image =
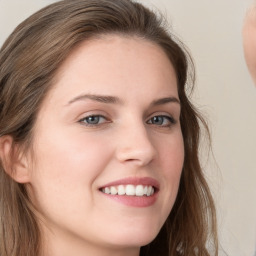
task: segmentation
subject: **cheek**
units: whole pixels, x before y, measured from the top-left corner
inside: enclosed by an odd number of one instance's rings
[[[111,157],[111,150],[110,148],[111,144],[105,144],[110,146],[106,149],[106,146],[102,147],[102,138],[94,138],[78,135],[71,138],[60,134],[51,139],[51,136],[43,137],[42,136],[35,146],[35,157],[36,159],[33,173],[31,183],[35,190],[42,196],[50,196],[50,194],[59,195],[65,194],[65,197],[68,197],[75,193],[83,192],[92,190],[94,186],[94,180],[99,176]]]
[[[181,173],[184,161],[184,146],[183,137],[181,132],[177,132],[176,136],[174,136],[168,141],[167,139],[163,145],[161,151],[160,158],[160,162],[164,165],[163,169],[166,176],[175,177],[179,177]]]
[[[183,167],[184,159],[184,146],[182,134],[180,131],[176,136],[172,137],[169,141],[165,141],[164,146],[162,146],[162,151],[160,155],[161,156],[160,161],[162,165],[163,175],[164,181],[164,189],[163,194],[165,194],[165,201],[163,204],[168,213],[170,211],[175,201],[179,187],[180,179]]]

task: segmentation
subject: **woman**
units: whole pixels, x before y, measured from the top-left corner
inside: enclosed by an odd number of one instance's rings
[[[188,71],[189,57],[173,35],[168,35],[161,18],[140,4],[126,0],[64,0],[51,5],[38,12],[19,25],[3,45],[0,55],[0,99],[1,109],[0,120],[1,192],[0,196],[1,240],[0,254],[4,256],[67,255],[127,255],[131,256],[146,255],[217,255],[217,241],[214,204],[198,160],[199,124],[201,119],[187,97],[186,91],[191,89],[193,77],[189,82]]]

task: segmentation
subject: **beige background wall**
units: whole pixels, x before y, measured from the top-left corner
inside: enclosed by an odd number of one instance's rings
[[[254,256],[256,245],[256,91],[247,70],[243,56],[241,38],[241,29],[246,8],[250,5],[251,0],[151,0],[140,0],[144,3],[155,6],[163,11],[167,16],[177,34],[182,38],[190,49],[195,61],[197,72],[197,88],[194,99],[209,120],[212,133],[213,147],[216,163],[211,158],[206,166],[206,171],[214,193],[218,209],[220,241],[223,249],[219,254],[224,255],[224,249],[229,256]],[[34,11],[47,4],[55,1],[45,0],[0,0],[0,45],[16,25]]]

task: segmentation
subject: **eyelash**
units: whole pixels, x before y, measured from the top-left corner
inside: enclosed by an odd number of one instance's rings
[[[169,128],[177,123],[177,122],[173,117],[165,115],[156,115],[152,117],[146,122],[146,123],[150,125],[153,125],[160,128]],[[97,127],[111,122],[109,119],[102,115],[89,115],[79,120],[79,122],[88,127]],[[155,122],[159,122],[160,120],[160,124],[155,123]]]

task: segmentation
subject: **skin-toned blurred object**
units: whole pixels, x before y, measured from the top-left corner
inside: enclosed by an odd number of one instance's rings
[[[256,4],[254,4],[248,11],[245,18],[243,29],[243,42],[245,59],[250,73],[254,82],[255,86],[256,84]]]
[[[256,84],[256,2],[254,2],[254,3],[251,7],[246,14],[243,27],[243,32],[242,30],[243,36],[243,40],[244,54],[247,65],[248,68],[253,80],[255,86]],[[254,256],[256,256],[256,248],[255,251]]]

